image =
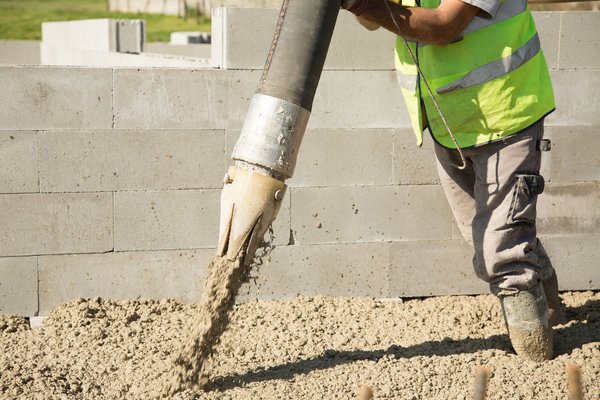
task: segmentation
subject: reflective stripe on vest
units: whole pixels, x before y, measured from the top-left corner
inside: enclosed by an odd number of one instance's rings
[[[437,94],[442,94],[449,93],[453,91],[481,84],[492,80],[507,74],[523,65],[540,52],[540,42],[537,32],[532,38],[512,54],[482,66],[474,69],[463,77],[449,84],[436,89]]]

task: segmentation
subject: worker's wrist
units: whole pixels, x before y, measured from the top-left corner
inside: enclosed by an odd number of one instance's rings
[[[354,15],[359,16],[363,14],[366,10],[368,6],[369,2],[369,0],[357,0],[353,5],[352,7],[348,8],[348,11],[352,12]]]

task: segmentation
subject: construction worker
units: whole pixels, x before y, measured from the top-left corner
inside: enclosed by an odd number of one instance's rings
[[[418,5],[412,0],[402,5],[384,0],[342,0],[342,7],[358,16],[359,22],[370,30],[382,27],[398,35],[396,50],[396,65],[400,84],[419,146],[422,142],[424,129],[428,129],[434,141],[438,170],[442,185],[462,235],[474,248],[473,264],[477,276],[489,283],[491,292],[499,297],[512,345],[518,355],[537,362],[553,358],[552,325],[564,321],[555,271],[537,236],[535,221],[537,196],[544,190],[544,178],[539,175],[544,117],[555,109],[551,82],[534,23],[525,0],[423,0]]]

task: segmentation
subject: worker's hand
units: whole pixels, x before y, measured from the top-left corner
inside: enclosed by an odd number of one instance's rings
[[[341,0],[341,8],[349,11],[353,13],[357,16],[361,15],[366,9],[368,5],[369,1],[370,0]]]
[[[346,9],[346,10],[352,7],[357,3],[361,1],[362,0],[341,0],[341,8]]]
[[[268,228],[275,219],[280,207],[287,186],[283,182],[260,173],[231,165],[225,178],[221,196],[220,231],[217,252],[219,256],[225,256],[232,261],[241,256],[244,263],[250,263]]]
[[[365,18],[361,16],[356,16],[356,18],[360,25],[361,25],[365,28],[370,31],[374,31],[380,28],[382,26],[378,24],[378,23],[370,21]]]

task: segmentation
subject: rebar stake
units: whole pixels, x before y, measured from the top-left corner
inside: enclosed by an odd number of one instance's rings
[[[475,376],[474,391],[473,400],[485,400],[489,375],[489,371],[487,367],[483,366],[479,366],[475,368]]]
[[[568,392],[570,400],[583,400],[583,397],[581,381],[581,375],[579,367],[572,363],[566,365],[567,376],[568,382]]]

